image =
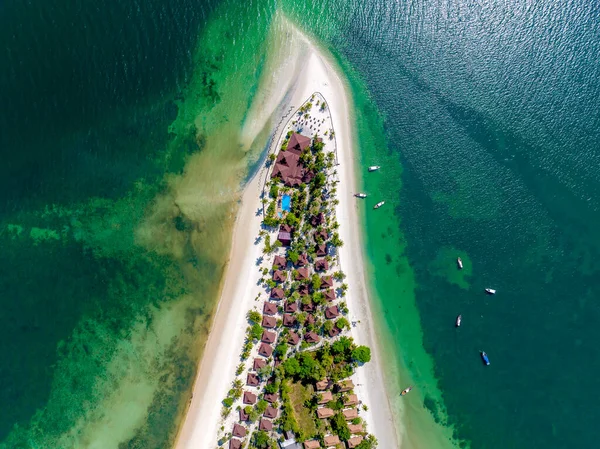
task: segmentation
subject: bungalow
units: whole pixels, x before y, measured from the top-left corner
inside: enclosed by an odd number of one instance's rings
[[[233,427],[232,434],[235,437],[242,438],[246,436],[246,432],[247,432],[245,427],[239,424],[235,423]]]
[[[304,449],[319,449],[321,446],[319,442],[320,441],[314,440],[304,441]]]
[[[264,400],[272,404],[278,400],[278,394],[276,393],[266,393],[264,396]]]
[[[318,402],[318,404],[324,404],[333,400],[333,396],[331,391],[326,391],[322,393],[321,392]]]
[[[276,304],[271,302],[265,302],[263,308],[263,314],[268,315],[274,315],[278,312]]]
[[[298,334],[292,331],[289,334],[288,340],[288,344],[294,346],[298,344],[300,340],[300,338]]]
[[[271,290],[271,292],[270,296],[272,299],[279,300],[283,299],[285,296],[284,290],[282,288],[276,287]]]
[[[336,445],[340,444],[340,440],[338,436],[336,435],[329,435],[324,437],[324,443],[326,447],[336,446]]]
[[[301,267],[308,265],[308,257],[306,253],[302,253],[304,254],[300,254],[295,265]]]
[[[325,217],[323,213],[321,211],[318,215],[314,216],[311,217],[310,222],[312,226],[316,228],[317,227],[320,225],[325,223]]]
[[[243,402],[244,404],[253,405],[256,403],[257,397],[256,395],[248,391],[245,391],[243,395]]]
[[[285,282],[287,277],[287,271],[275,270],[272,278],[274,282],[280,283]]]
[[[285,268],[287,264],[287,259],[283,256],[277,255],[274,257],[273,268],[275,270],[279,270]]]
[[[259,429],[259,430],[264,431],[271,431],[273,428],[273,422],[267,419],[263,418],[260,420]]]
[[[248,373],[247,378],[247,385],[256,387],[257,386],[259,385],[260,381],[257,375],[253,373]]]
[[[315,304],[311,301],[304,303],[301,303],[301,309],[306,312],[313,312],[315,308],[314,305]]]
[[[287,313],[293,313],[297,311],[298,307],[296,302],[294,301],[286,301],[284,308],[284,312]]]
[[[315,233],[315,238],[318,238],[324,240],[322,241],[327,241],[329,237],[327,230],[323,229]]]
[[[297,291],[300,296],[306,296],[310,294],[310,290],[308,285],[304,284],[303,284],[299,286]]]
[[[301,281],[309,279],[310,275],[308,268],[302,267],[304,268],[299,268],[294,274],[294,279],[298,281]]]
[[[350,379],[346,379],[337,383],[339,393],[340,392],[344,392],[352,390],[354,387],[353,381]]]
[[[276,318],[268,316],[264,316],[263,314],[262,326],[266,328],[275,328],[277,323]]]
[[[356,436],[351,438],[347,441],[348,447],[349,449],[353,449],[359,445],[362,441],[363,440],[363,436]]]
[[[341,333],[342,331],[339,327],[335,326],[333,326],[328,332],[328,333],[331,338],[335,337]]]
[[[258,371],[266,366],[266,361],[263,359],[255,358],[253,364],[253,369],[256,371]]]
[[[327,302],[328,301],[332,301],[336,299],[335,293],[333,289],[329,289],[327,290],[326,290],[324,295]]]
[[[323,244],[320,244],[316,245],[316,247],[315,251],[317,256],[319,257],[323,257],[327,255],[327,246],[324,242]]]
[[[287,247],[291,245],[292,238],[293,232],[293,228],[290,226],[286,224],[282,224],[279,231],[277,240],[281,242],[282,246]]]
[[[275,408],[269,405],[265,410],[263,416],[268,418],[273,419],[277,418],[278,414],[278,410]]]
[[[327,259],[320,259],[315,262],[315,270],[318,271],[326,271],[330,268],[329,267]]]
[[[363,427],[362,423],[358,424],[348,424],[348,427],[351,434],[355,434],[362,433],[363,431]]]
[[[353,408],[349,409],[346,409],[342,411],[342,415],[343,414],[345,419],[348,420],[352,420],[356,418],[358,418],[358,413],[357,409]]]
[[[303,151],[311,145],[311,138],[295,132],[293,132],[290,138],[286,147],[287,151],[300,155]]]
[[[333,305],[333,306],[326,308],[325,312],[325,316],[327,319],[331,319],[335,318],[340,315],[339,309],[337,305]]]
[[[261,338],[261,342],[270,344],[275,342],[276,338],[276,333],[265,330],[262,335]]]
[[[322,283],[321,284],[321,288],[332,288],[333,286],[333,280],[331,276],[323,276],[321,279]]]
[[[283,325],[287,327],[292,327],[296,325],[297,321],[296,317],[294,315],[288,314],[284,314],[283,319]]]
[[[353,406],[358,404],[358,398],[356,394],[350,394],[347,399],[344,403],[345,406]]]
[[[307,171],[304,167],[300,158],[301,150],[299,153],[295,146],[293,150],[280,151],[276,159],[273,170],[271,174],[271,178],[280,178],[283,183],[287,186],[292,187],[298,186],[307,180]]]
[[[273,352],[273,347],[266,343],[261,343],[258,353],[262,356],[265,357],[269,357],[271,356]]]
[[[320,341],[319,337],[316,333],[311,331],[312,332],[307,332],[304,336],[305,341],[309,343],[317,343]]]
[[[310,314],[307,314],[306,318],[305,323],[306,326],[310,325],[314,325],[315,323],[315,319],[314,315]]]
[[[241,449],[242,445],[242,443],[240,440],[233,438],[230,440],[229,449]]]
[[[335,413],[333,412],[335,411],[330,408],[325,407],[317,409],[317,414],[319,419],[323,419],[332,417]]]
[[[249,420],[249,415],[245,412],[243,408],[240,408],[239,413],[239,419],[244,422]]]
[[[329,387],[330,383],[329,380],[325,379],[321,380],[316,383],[316,387],[317,391],[320,391],[325,390]]]

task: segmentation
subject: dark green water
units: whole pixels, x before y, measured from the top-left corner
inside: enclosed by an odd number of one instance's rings
[[[594,448],[598,352],[599,234],[600,64],[600,11],[595,3],[567,1],[560,4],[411,2],[252,2],[247,4],[152,0],[145,2],[6,2],[0,6],[0,139],[0,238],[2,277],[0,281],[0,448],[50,447],[149,448],[167,447],[189,390],[199,344],[211,312],[227,246],[223,234],[206,241],[207,230],[219,229],[229,203],[200,203],[190,212],[177,180],[192,157],[211,151],[211,138],[221,127],[240,124],[256,89],[269,22],[278,6],[331,49],[347,72],[354,92],[361,162],[383,164],[383,171],[363,179],[373,201],[387,200],[379,215],[366,211],[366,237],[373,279],[400,364],[409,371],[419,391],[406,402],[409,412],[426,406],[440,422],[453,426],[456,438],[479,448]],[[211,183],[218,175],[202,160],[194,177]],[[493,365],[483,368],[477,350],[487,350]],[[217,151],[229,160],[239,161],[236,148]],[[454,259],[461,254],[466,270],[457,274]],[[463,314],[463,327],[458,331],[452,326],[457,313]],[[486,285],[499,290],[494,298],[481,294]]]

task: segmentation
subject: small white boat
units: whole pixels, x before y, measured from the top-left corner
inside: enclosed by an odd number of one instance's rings
[[[496,292],[496,290],[494,289],[489,288],[485,288],[485,292],[490,295],[494,295]]]
[[[462,319],[462,315],[458,315],[456,319],[455,325],[456,327],[460,327],[461,325]]]
[[[366,198],[367,196],[367,194],[363,193],[356,193],[354,196],[358,198]]]
[[[409,393],[413,388],[414,387],[410,386],[408,387],[403,390],[402,389],[401,395],[403,396]]]
[[[386,202],[382,201],[378,203],[374,206],[374,209],[377,209],[384,205],[385,203]]]
[[[368,171],[371,172],[373,172],[378,170],[382,167],[378,166],[370,166],[369,168],[368,166]]]
[[[463,263],[460,257],[458,257],[457,260],[458,269],[463,269]]]

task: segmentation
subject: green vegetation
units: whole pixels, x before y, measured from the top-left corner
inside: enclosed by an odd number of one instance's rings
[[[248,320],[253,324],[257,324],[262,322],[262,316],[258,311],[254,310],[250,310],[247,315]]]
[[[270,189],[269,193],[271,198],[277,198],[279,192],[279,188],[276,182],[273,182],[270,187]]]
[[[330,424],[334,433],[336,433],[342,441],[346,441],[350,439],[351,434],[345,419],[342,413],[338,412],[334,416],[330,421]]]
[[[353,360],[361,364],[368,363],[371,359],[371,351],[369,347],[360,345],[353,350],[352,351],[352,356]]]
[[[289,398],[293,412],[294,419],[297,425],[298,432],[295,432],[299,440],[300,441],[304,439],[313,437],[317,433],[317,429],[315,423],[312,412],[309,408],[305,407],[305,403],[313,398],[313,390],[312,385],[304,385],[298,382],[292,384],[290,389]]]

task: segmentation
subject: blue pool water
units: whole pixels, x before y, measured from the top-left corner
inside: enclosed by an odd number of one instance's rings
[[[283,195],[282,198],[282,210],[288,212],[291,210],[291,199],[290,195]]]

